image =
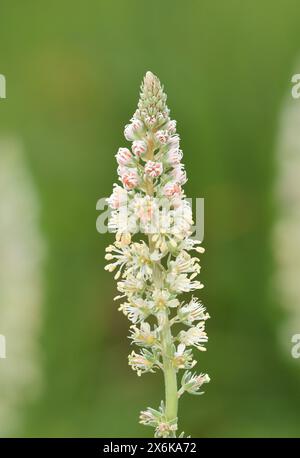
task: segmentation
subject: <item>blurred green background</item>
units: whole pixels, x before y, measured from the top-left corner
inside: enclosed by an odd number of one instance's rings
[[[139,411],[148,406],[157,407],[163,396],[163,383],[160,373],[137,378],[127,365],[129,323],[118,311],[113,299],[116,288],[111,275],[104,271],[104,249],[114,236],[98,234],[95,227],[97,199],[111,194],[112,185],[117,179],[114,155],[119,146],[126,146],[122,130],[135,110],[141,80],[147,69],[156,73],[165,85],[172,116],[177,120],[189,180],[185,188],[188,197],[205,197],[205,232],[202,280],[206,286],[201,296],[212,317],[207,326],[209,337],[208,352],[199,356],[199,370],[209,373],[212,380],[202,397],[185,396],[180,403],[180,428],[195,437],[236,436],[300,436],[300,360],[293,360],[280,339],[281,326],[288,314],[271,283],[276,267],[271,236],[277,215],[273,189],[277,174],[276,149],[282,107],[291,87],[290,80],[300,53],[299,30],[300,5],[298,0],[140,1],[21,1],[1,0],[0,55],[0,72],[7,77],[7,100],[0,100],[0,137],[17,143],[32,191],[30,199],[39,207],[37,220],[28,217],[28,225],[34,224],[44,247],[37,275],[41,277],[40,296],[33,311],[22,312],[22,291],[12,268],[10,285],[19,298],[10,304],[0,295],[0,317],[10,308],[10,319],[0,323],[0,331],[7,339],[7,360],[0,360],[0,405],[5,413],[0,418],[0,435],[55,436],[144,437],[153,431],[137,423]],[[4,224],[0,228],[0,238],[15,237]],[[15,340],[26,352],[9,353]],[[6,257],[1,252],[1,272],[6,270]],[[15,215],[21,238],[23,219]],[[20,186],[19,194],[26,203],[26,190]],[[28,376],[25,361],[34,367]],[[25,291],[28,286],[25,267]]]

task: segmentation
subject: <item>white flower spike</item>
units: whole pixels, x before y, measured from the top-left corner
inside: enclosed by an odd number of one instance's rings
[[[193,279],[200,273],[199,259],[190,253],[201,254],[205,251],[197,241],[191,238],[193,221],[191,207],[184,194],[182,187],[187,180],[182,158],[179,136],[176,132],[176,121],[170,119],[165,94],[158,78],[147,71],[142,86],[137,110],[124,131],[125,139],[132,142],[131,147],[120,147],[116,155],[120,185],[115,184],[112,195],[107,201],[112,210],[108,225],[111,231],[116,233],[116,241],[106,249],[107,271],[112,272],[118,280],[117,288],[120,293],[115,299],[126,298],[119,308],[132,323],[129,338],[139,348],[139,352],[132,351],[129,357],[129,364],[139,376],[147,372],[163,371],[165,384],[165,400],[157,410],[150,408],[140,414],[140,423],[154,428],[155,437],[175,438],[178,428],[178,399],[185,392],[202,395],[201,386],[210,381],[208,374],[198,374],[189,372],[196,364],[191,346],[203,351],[208,338],[205,329],[205,323],[209,316],[201,302],[193,296],[188,303],[180,302],[178,295],[203,288],[202,282]],[[178,390],[178,373],[181,369],[185,371]],[[184,327],[173,335],[173,325]],[[182,432],[178,437],[184,437]]]

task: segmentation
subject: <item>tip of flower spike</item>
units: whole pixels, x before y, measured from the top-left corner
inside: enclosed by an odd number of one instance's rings
[[[159,78],[150,71],[147,71],[144,78],[143,83],[143,89],[146,94],[151,94],[156,95],[160,93],[161,90],[162,92],[162,87]]]
[[[145,77],[145,79],[155,78],[155,76],[151,71],[147,71]]]
[[[159,78],[150,71],[147,71],[144,77],[141,87],[140,98],[138,104],[138,108],[133,116],[141,121],[142,121],[146,128],[157,129],[169,120],[169,110],[166,104],[167,97],[163,90],[163,87],[160,82]]]
[[[144,84],[145,86],[150,88],[151,87],[156,83],[159,81],[157,76],[152,73],[151,71],[147,71],[144,78]]]

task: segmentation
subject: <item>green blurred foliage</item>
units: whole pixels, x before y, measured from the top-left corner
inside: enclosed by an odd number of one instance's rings
[[[184,397],[180,406],[181,428],[194,436],[299,436],[300,366],[286,359],[278,345],[278,329],[283,316],[276,298],[270,297],[270,280],[273,269],[270,235],[273,220],[272,189],[274,174],[274,150],[282,101],[288,90],[295,60],[300,51],[298,17],[300,6],[297,0],[210,1],[111,1],[89,0],[81,3],[67,0],[13,2],[2,0],[0,37],[1,71],[7,78],[7,100],[0,103],[1,133],[16,133],[24,144],[28,166],[33,174],[42,207],[41,227],[48,246],[43,327],[40,345],[43,351],[43,390],[36,402],[26,407],[25,424],[17,434],[28,436],[73,436],[132,437],[151,435],[151,430],[138,425],[138,412],[149,405],[157,407],[163,395],[161,374],[138,377],[127,367],[128,341],[128,323],[112,300],[115,294],[115,282],[104,270],[103,251],[113,236],[97,234],[95,227],[97,199],[110,194],[116,175],[115,151],[124,143],[123,128],[135,110],[141,78],[148,69],[157,74],[165,85],[172,116],[177,119],[189,180],[185,188],[188,196],[205,198],[205,248],[202,277],[205,287],[202,297],[212,317],[208,324],[209,350],[199,358],[199,369],[209,373],[212,380],[203,397]]]

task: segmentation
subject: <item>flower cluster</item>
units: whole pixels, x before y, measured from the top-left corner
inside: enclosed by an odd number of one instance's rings
[[[141,348],[139,352],[133,351],[129,356],[129,364],[138,375],[163,370],[166,387],[166,403],[162,403],[159,410],[149,409],[141,414],[140,423],[155,427],[155,437],[176,437],[177,425],[177,399],[185,392],[198,395],[200,387],[209,381],[209,377],[203,374],[197,375],[188,371],[196,365],[191,347],[204,351],[207,340],[204,324],[209,317],[203,305],[193,296],[189,302],[180,301],[178,295],[203,288],[202,283],[194,278],[201,272],[198,255],[204,252],[199,242],[191,238],[193,221],[191,207],[186,198],[182,187],[187,180],[182,158],[179,136],[176,131],[176,121],[170,119],[165,94],[157,77],[148,71],[142,85],[138,108],[124,131],[124,136],[131,144],[130,148],[120,147],[116,155],[120,185],[115,183],[112,195],[107,199],[111,212],[108,225],[111,231],[116,233],[116,241],[106,249],[107,270],[115,273],[119,295],[114,299],[125,299],[119,308],[131,322],[130,338],[134,344]],[[179,391],[177,385],[177,372],[183,368],[185,371]],[[134,241],[138,233],[141,240]],[[180,324],[182,330],[176,330]]]
[[[140,414],[140,423],[147,426],[151,426],[155,428],[155,437],[162,438],[171,437],[171,435],[175,433],[177,429],[177,424],[176,419],[171,420],[171,421],[166,418],[164,402],[162,401],[158,411],[149,407],[146,411],[142,411]]]

